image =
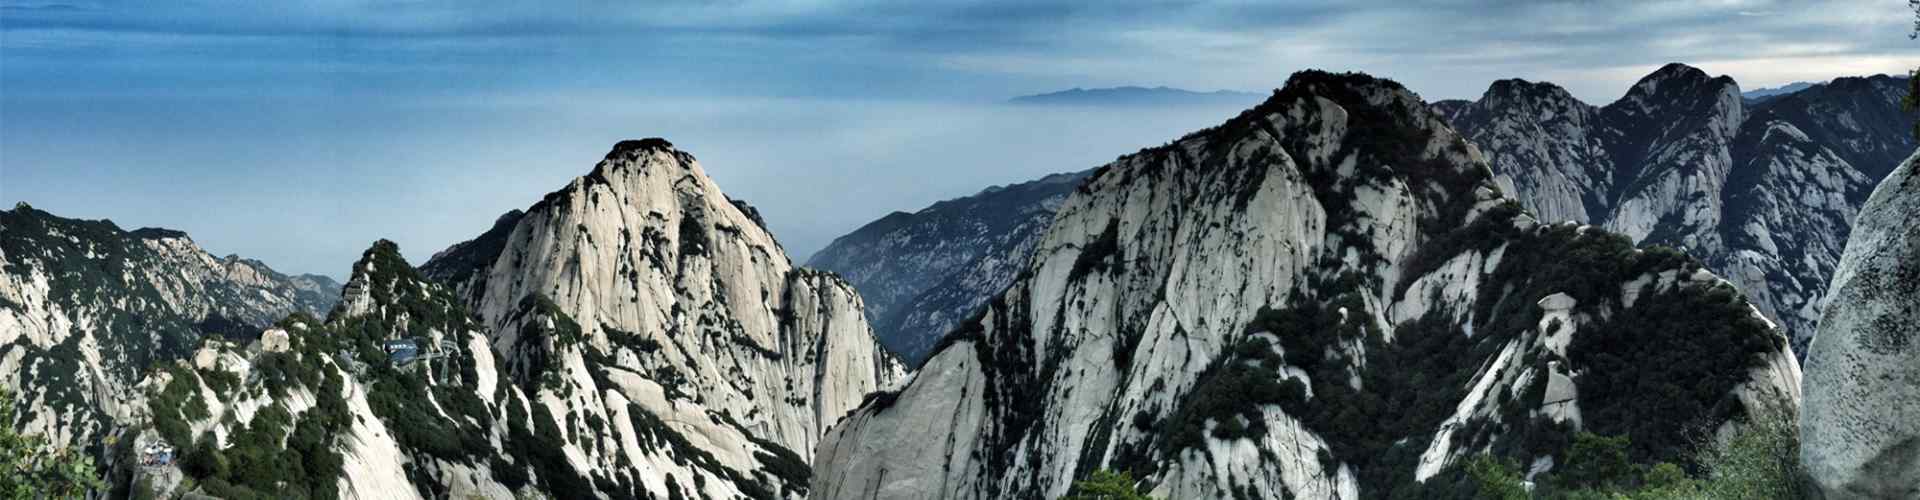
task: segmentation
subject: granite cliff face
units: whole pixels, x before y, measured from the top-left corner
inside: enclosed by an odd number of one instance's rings
[[[1920,323],[1920,225],[1912,220],[1920,211],[1920,176],[1915,172],[1920,154],[1905,161],[1876,189],[1861,210],[1854,231],[1836,271],[1819,332],[1809,349],[1805,382],[1806,404],[1802,411],[1803,460],[1810,476],[1827,498],[1903,499],[1920,497],[1920,423],[1912,417],[1920,408],[1920,388],[1912,382],[1920,378],[1920,349],[1914,345],[1915,325]]]
[[[1599,128],[1600,111],[1575,99],[1563,89],[1549,83],[1537,83],[1520,80],[1502,80],[1494,83],[1479,102],[1456,101],[1458,110],[1449,115],[1452,124],[1484,151],[1503,188],[1510,193],[1528,193],[1518,198],[1524,208],[1545,221],[1591,221],[1603,218],[1592,214],[1604,214],[1611,202],[1614,166]]]
[[[858,293],[834,274],[793,267],[749,204],[725,197],[690,156],[660,139],[621,142],[588,174],[415,270],[389,241],[376,242],[354,265],[349,283],[329,292],[321,278],[288,278],[246,259],[209,257],[176,231],[120,231],[109,222],[68,221],[25,207],[0,214],[0,334],[5,334],[4,373],[29,410],[19,427],[94,451],[114,488],[131,493],[364,498],[587,498],[803,498],[809,493],[811,452],[826,429],[872,394],[905,378],[904,368],[872,337]],[[172,446],[175,462],[141,465],[160,445]]]
[[[1683,254],[1665,249],[1635,250],[1629,240],[1590,226],[1539,223],[1505,196],[1481,154],[1419,98],[1396,83],[1365,76],[1302,72],[1263,104],[1223,124],[1121,159],[1094,172],[1065,202],[1013,284],[945,338],[906,386],[874,398],[833,429],[816,450],[813,494],[825,498],[918,497],[962,498],[1055,497],[1097,467],[1132,472],[1157,496],[1347,498],[1416,494],[1462,481],[1462,457],[1488,452],[1550,471],[1575,429],[1632,437],[1635,459],[1672,459],[1684,429],[1735,426],[1734,415],[1793,409],[1798,403],[1798,365],[1783,336],[1734,289]]]
[[[257,261],[231,256],[219,259],[199,247],[183,232],[153,228],[124,231],[111,222],[62,218],[22,203],[10,211],[0,211],[0,378],[22,408],[22,422],[7,422],[21,431],[46,435],[55,443],[91,444],[142,406],[135,386],[149,366],[188,354],[203,336],[257,337],[266,326],[291,313],[323,314],[337,299],[340,286],[324,276],[286,276]]]
[[[692,157],[661,139],[621,142],[589,173],[519,214],[511,214],[478,239],[453,247],[422,267],[429,277],[449,283],[473,310],[502,358],[503,379],[522,381],[559,380],[528,390],[567,435],[600,431],[590,423],[644,410],[689,438],[648,454],[626,436],[568,452],[569,463],[584,477],[628,478],[637,491],[667,491],[663,471],[679,470],[677,484],[720,498],[751,491],[766,456],[794,456],[813,449],[824,430],[871,392],[886,388],[904,376],[903,367],[874,340],[857,293],[835,275],[792,267],[789,258],[744,205],[725,197]],[[803,494],[805,481],[788,478],[779,492]],[[712,456],[712,462],[683,463],[686,455]],[[539,332],[570,323],[558,336]]]
[[[220,497],[281,493],[320,498],[424,498],[445,496],[506,498],[529,483],[556,485],[573,478],[551,472],[564,467],[527,451],[560,449],[566,442],[531,430],[552,423],[529,419],[529,397],[515,385],[502,383],[483,330],[461,308],[451,292],[424,279],[408,265],[393,243],[380,240],[356,263],[342,300],[323,321],[305,312],[287,316],[251,343],[215,338],[204,339],[186,358],[162,364],[140,384],[144,405],[134,425],[119,433],[119,449],[108,455],[129,488],[143,488],[156,497],[193,492]],[[154,442],[173,446],[178,460],[164,466],[139,466],[131,461]],[[422,356],[413,359],[390,349],[401,342]]]
[[[1727,77],[1710,77],[1696,68],[1673,63],[1642,79],[1618,101],[1598,108],[1580,102],[1555,85],[1514,80],[1497,81],[1479,101],[1438,107],[1487,156],[1502,184],[1526,207],[1550,221],[1569,220],[1600,225],[1630,236],[1641,245],[1660,244],[1683,248],[1747,292],[1764,313],[1782,324],[1800,347],[1808,341],[1819,318],[1824,289],[1850,231],[1854,214],[1875,182],[1915,144],[1909,134],[1914,119],[1898,109],[1906,81],[1890,77],[1845,78],[1757,101],[1742,100],[1737,84]]]
[[[762,307],[786,307],[776,345],[728,352],[714,343],[751,341],[743,327],[709,308],[705,320],[687,318],[688,324],[731,325],[736,331],[626,330],[589,310],[571,313],[544,294],[527,294],[491,327],[463,304],[465,296],[413,270],[391,242],[380,241],[358,261],[340,302],[324,322],[303,314],[291,315],[250,345],[209,338],[186,359],[167,364],[141,384],[145,405],[123,441],[132,450],[160,441],[181,449],[179,461],[168,467],[137,467],[120,460],[115,466],[133,476],[126,482],[164,495],[186,490],[223,497],[288,491],[323,498],[523,498],[527,496],[628,498],[804,498],[809,481],[807,457],[790,450],[811,445],[822,431],[817,420],[842,415],[880,384],[900,375],[898,367],[879,350],[864,327],[855,294],[830,276],[796,269],[782,282],[784,298]],[[550,205],[528,211],[536,217],[554,216]],[[688,360],[696,348],[707,358]]]
[[[953,328],[1010,283],[1031,254],[1037,241],[1068,194],[1092,171],[1052,175],[1020,184],[992,187],[972,196],[940,202],[914,213],[895,212],[838,239],[811,257],[808,265],[840,274],[860,290],[868,306],[867,313],[881,342],[913,364],[923,360],[939,337]]]
[[[1811,337],[1825,289],[1857,211],[1869,190],[1914,144],[1908,132],[1914,119],[1899,110],[1905,79],[1885,76],[1842,78],[1761,99],[1743,99],[1735,82],[1675,63],[1646,76],[1615,103],[1598,107],[1583,103],[1552,82],[1496,81],[1478,101],[1445,100],[1430,106],[1487,156],[1499,189],[1542,220],[1598,224],[1634,238],[1637,244],[1678,246],[1741,288],[1768,317],[1780,323],[1801,348]],[[911,359],[918,359],[937,337],[1007,284],[1005,263],[1020,263],[1032,249],[1004,243],[1032,241],[1045,229],[1055,201],[994,199],[989,218],[969,215],[993,193],[939,203],[917,214],[892,214],[846,236],[813,258],[814,265],[843,272],[868,296],[882,341]],[[969,270],[949,253],[995,256]],[[981,220],[1022,220],[1022,224],[995,224]],[[1030,216],[1006,218],[1013,210]]]

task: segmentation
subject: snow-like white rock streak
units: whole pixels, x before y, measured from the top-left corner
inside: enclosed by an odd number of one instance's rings
[[[796,267],[747,205],[726,197],[691,156],[658,139],[620,142],[591,172],[532,206],[497,235],[497,255],[481,255],[470,280],[454,284],[493,333],[493,347],[504,354],[507,367],[525,367],[530,360],[555,354],[570,388],[542,389],[535,399],[545,401],[562,432],[590,432],[587,421],[612,421],[632,404],[676,429],[697,450],[662,450],[624,438],[603,450],[567,447],[569,459],[582,474],[610,477],[637,475],[642,483],[661,484],[665,475],[646,471],[671,471],[681,488],[699,484],[714,497],[742,494],[733,477],[754,477],[766,445],[777,445],[808,460],[822,433],[872,392],[888,388],[905,373],[903,367],[874,340],[857,293],[836,276]],[[543,329],[557,325],[552,314],[529,314],[529,306],[544,299],[579,327],[582,342],[576,344],[544,339],[528,344],[520,336],[530,320]],[[708,453],[735,474],[682,465],[680,455]],[[484,236],[435,257],[453,259],[480,246]],[[424,269],[451,268],[432,261]]]
[[[63,218],[21,203],[9,211],[0,211],[0,309],[0,386],[11,388],[23,420],[16,430],[46,436],[48,446],[91,446],[118,425],[134,423],[145,410],[144,396],[135,388],[150,366],[189,355],[204,334],[219,334],[218,328],[255,332],[291,313],[324,314],[338,297],[338,285],[321,277],[281,275],[259,262],[232,256],[217,258],[199,247],[183,232],[152,228],[125,231],[107,220],[93,221]]]
[[[1554,84],[1509,80],[1496,81],[1477,102],[1454,101],[1445,106],[1453,123],[1483,151],[1510,194],[1545,221],[1603,224],[1642,243],[1680,247],[1744,291],[1761,311],[1789,331],[1798,351],[1806,346],[1820,317],[1821,303],[1857,211],[1878,179],[1915,147],[1912,116],[1900,104],[1908,85],[1897,76],[1845,77],[1801,91],[1760,101],[1742,101],[1736,83],[1681,64],[1670,64],[1648,75],[1617,101],[1602,107],[1587,106]]]
[[[1587,314],[1538,292],[1538,296],[1507,297],[1532,277],[1506,269],[1501,281],[1490,281],[1517,252],[1499,237],[1536,245],[1601,230],[1542,226],[1504,203],[1482,158],[1403,87],[1363,76],[1302,73],[1271,100],[1227,123],[1121,159],[1097,171],[1064,203],[1022,275],[974,319],[953,332],[902,391],[877,398],[831,429],[816,452],[813,495],[824,498],[923,497],[954,498],[1057,497],[1094,468],[1128,468],[1156,495],[1176,498],[1253,496],[1348,499],[1379,491],[1339,457],[1354,450],[1285,408],[1290,404],[1323,404],[1321,391],[1301,391],[1302,403],[1260,404],[1247,413],[1180,416],[1204,392],[1222,361],[1234,362],[1251,334],[1281,341],[1318,332],[1249,330],[1259,310],[1327,304],[1343,285],[1353,287],[1329,313],[1343,325],[1368,325],[1385,337],[1410,324],[1419,334],[1499,339],[1485,359],[1466,368],[1465,387],[1431,389],[1460,395],[1413,440],[1394,444],[1426,459],[1408,463],[1404,475],[1427,478],[1494,440],[1508,401],[1527,400],[1519,415],[1546,415],[1531,394],[1554,378],[1576,382],[1580,374],[1541,374],[1534,360],[1566,350],[1566,341],[1621,302],[1613,296]],[[1345,377],[1324,381],[1292,365],[1260,368],[1277,379],[1369,390],[1359,374],[1371,362],[1369,341],[1339,338],[1334,344],[1302,346],[1352,369]],[[1474,332],[1470,325],[1507,325],[1506,318],[1474,318],[1505,303],[1525,304],[1517,315],[1553,309],[1565,322],[1554,340],[1529,322],[1520,331]],[[1176,416],[1200,423],[1199,438],[1177,442],[1164,426]],[[1257,417],[1260,432],[1221,431],[1225,418],[1250,428]],[[1417,142],[1383,150],[1378,135]],[[1534,247],[1522,259],[1542,260]]]

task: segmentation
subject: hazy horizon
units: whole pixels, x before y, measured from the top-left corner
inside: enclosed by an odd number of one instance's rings
[[[1150,108],[1027,108],[1003,104],[1007,98],[1084,87],[1139,86],[1266,93],[1298,69],[1358,70],[1397,80],[1429,99],[1476,98],[1495,79],[1551,80],[1596,106],[1613,101],[1638,77],[1676,60],[1737,79],[1744,90],[1873,73],[1899,73],[1920,63],[1907,37],[1912,15],[1904,2],[1483,2],[1381,3],[1307,2],[1280,7],[1203,1],[1092,7],[1051,2],[877,4],[864,2],[696,4],[610,7],[600,4],[304,2],[267,7],[244,2],[6,2],[0,5],[0,202],[23,201],[61,216],[184,230],[210,252],[259,259],[283,272],[340,276],[375,238],[393,239],[416,264],[585,173],[617,140],[659,136],[694,154],[729,195],[757,205],[796,262],[873,218],[1045,174],[1086,169],[1225,120],[1250,105]],[[1384,26],[1429,26],[1428,36],[1412,39]]]

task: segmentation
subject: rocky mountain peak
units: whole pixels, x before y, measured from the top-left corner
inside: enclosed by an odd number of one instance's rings
[[[825,498],[907,497],[931,488],[955,498],[1057,497],[1091,469],[1109,468],[1133,473],[1155,497],[1424,498],[1463,477],[1463,458],[1489,450],[1520,463],[1546,462],[1576,429],[1631,436],[1635,456],[1673,457],[1686,429],[1723,424],[1718,415],[1759,408],[1759,399],[1797,401],[1791,380],[1797,368],[1782,339],[1726,284],[1675,251],[1635,251],[1628,240],[1588,226],[1538,223],[1500,195],[1486,161],[1417,96],[1388,79],[1313,71],[1298,73],[1269,100],[1218,126],[1124,157],[1099,169],[1067,197],[1014,281],[936,345],[920,372],[898,392],[874,398],[834,428],[817,449],[812,495]],[[1631,416],[1655,408],[1697,408],[1665,425],[1639,426]],[[1620,390],[1644,383],[1676,387],[1670,391]]]
[[[1677,62],[1668,64],[1640,78],[1629,91],[1629,95],[1638,94],[1652,99],[1667,98],[1705,92],[1719,92],[1731,87],[1738,97],[1738,86],[1731,77],[1724,75],[1715,77],[1696,67]]]
[[[1622,99],[1608,106],[1622,114],[1645,120],[1669,120],[1677,116],[1684,116],[1732,122],[1718,129],[1729,136],[1743,117],[1742,99],[1738,84],[1728,76],[1711,77],[1705,71],[1680,63],[1671,63],[1640,79]]]
[[[352,266],[352,273],[343,291],[341,300],[330,317],[350,317],[363,315],[377,311],[379,305],[395,303],[396,297],[406,288],[402,278],[412,277],[415,284],[419,282],[417,273],[401,254],[397,244],[387,239],[379,239],[372,244]]]
[[[448,249],[421,267],[422,274],[451,286],[477,317],[501,357],[502,378],[520,385],[566,435],[616,432],[592,422],[634,421],[632,429],[601,445],[567,450],[573,474],[592,480],[593,489],[613,496],[691,487],[688,496],[759,497],[770,491],[802,496],[806,487],[804,450],[811,450],[826,426],[860,402],[866,393],[887,387],[904,374],[901,365],[874,341],[857,294],[839,277],[795,268],[749,204],[728,198],[692,156],[660,138],[619,142],[592,170],[519,213],[508,213],[483,235]]]
[[[1510,101],[1519,102],[1536,101],[1579,102],[1569,92],[1559,85],[1549,82],[1533,82],[1522,79],[1503,79],[1492,83],[1482,97],[1482,102],[1486,102],[1490,106],[1497,106],[1501,103]]]
[[[673,152],[677,151],[671,142],[663,138],[653,137],[635,140],[623,140],[616,143],[608,154],[609,158],[639,152],[659,150],[657,151]]]
[[[1585,222],[1601,218],[1613,184],[1613,159],[1608,155],[1605,137],[1591,129],[1600,121],[1598,110],[1572,96],[1563,88],[1552,83],[1510,79],[1494,82],[1478,101],[1460,105],[1449,115],[1449,122],[1478,146],[1496,172],[1502,191],[1516,194],[1522,206],[1543,220]]]
[[[0,386],[17,388],[14,396],[24,409],[19,427],[44,434],[58,443],[94,444],[115,425],[125,424],[139,412],[138,378],[146,368],[184,356],[203,338],[256,338],[265,326],[293,313],[315,314],[332,308],[339,295],[325,283],[291,279],[255,261],[217,258],[196,245],[183,232],[152,228],[125,232],[108,220],[68,219],[21,204],[11,211],[0,211],[0,360]]]
[[[524,216],[524,212],[519,209],[513,209],[496,218],[492,229],[505,227],[510,228],[513,224],[517,223],[520,217]]]
[[[639,161],[644,157],[657,154],[676,159],[680,163],[690,163],[694,161],[691,154],[678,150],[666,139],[656,137],[636,140],[624,140],[617,142],[605,156],[602,162],[589,177],[604,175],[603,169],[607,167],[629,165],[644,165],[649,162]]]
[[[140,238],[160,240],[173,239],[192,241],[188,234],[182,231],[163,228],[147,227],[143,227],[130,232],[131,235]]]
[[[382,238],[372,243],[367,250],[363,251],[362,257],[355,264],[352,279],[361,279],[373,271],[373,266],[391,266],[397,263],[402,264],[406,262],[400,252],[398,244],[390,240]]]
[[[1656,85],[1661,82],[1674,81],[1705,81],[1713,78],[1703,70],[1687,64],[1678,62],[1672,62],[1664,65],[1640,79],[1637,85]]]
[[[1479,102],[1443,106],[1453,123],[1485,153],[1505,189],[1543,220],[1567,220],[1604,225],[1644,245],[1659,244],[1685,249],[1737,283],[1764,313],[1781,322],[1803,346],[1819,316],[1821,292],[1845,242],[1853,214],[1873,185],[1914,148],[1912,115],[1900,109],[1907,80],[1890,76],[1846,77],[1759,99],[1740,99],[1736,82],[1683,64],[1669,64],[1641,78],[1620,100],[1589,112],[1542,112],[1538,103],[1515,97],[1531,86],[1519,81],[1495,82]]]
[[[1477,129],[1484,123],[1496,120],[1527,125],[1527,129],[1513,131],[1536,137],[1578,135],[1577,129],[1587,127],[1595,114],[1594,108],[1573,96],[1564,88],[1549,82],[1532,82],[1520,79],[1507,79],[1494,82],[1479,100],[1456,115],[1455,125],[1468,129]]]
[[[1844,91],[1856,91],[1860,89],[1876,88],[1902,82],[1905,78],[1891,76],[1883,73],[1865,76],[1843,76],[1822,84]]]
[[[1254,110],[1292,103],[1291,99],[1318,97],[1357,104],[1363,102],[1372,106],[1397,106],[1410,115],[1424,113],[1425,103],[1414,93],[1398,82],[1390,79],[1378,78],[1364,73],[1348,72],[1337,73],[1318,70],[1305,70],[1291,74],[1285,85],[1275,91],[1273,95]]]

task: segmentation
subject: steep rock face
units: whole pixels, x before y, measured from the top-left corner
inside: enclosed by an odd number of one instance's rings
[[[1736,145],[1738,164],[1723,193],[1726,213],[1719,229],[1723,246],[1692,250],[1712,268],[1725,274],[1755,301],[1761,310],[1788,327],[1802,347],[1810,338],[1820,315],[1827,277],[1832,276],[1849,235],[1857,209],[1873,185],[1871,177],[1857,169],[1830,146],[1817,142],[1791,121],[1779,118],[1775,109],[1765,109],[1747,122]]]
[[[1920,177],[1915,171],[1920,154],[1905,161],[1875,190],[1860,212],[1833,281],[1828,305],[1808,354],[1802,426],[1804,464],[1827,498],[1914,498],[1920,479],[1920,423],[1912,417],[1920,408],[1920,388],[1912,382],[1920,377],[1920,348],[1914,345],[1915,324],[1920,324],[1920,225],[1911,220],[1920,210]]]
[[[1432,111],[1443,118],[1451,122],[1456,120],[1470,108],[1474,105],[1475,101],[1463,99],[1447,99],[1445,100],[1435,101],[1431,103]]]
[[[285,318],[252,346],[214,338],[202,342],[189,359],[165,365],[142,383],[146,406],[140,425],[122,437],[123,446],[161,442],[177,447],[179,460],[167,469],[124,465],[162,495],[187,487],[179,478],[193,478],[199,493],[225,497],[288,491],[319,497],[364,498],[424,498],[445,496],[507,498],[524,485],[531,460],[511,441],[526,438],[525,419],[502,418],[510,414],[526,415],[527,398],[513,387],[494,384],[496,362],[480,328],[460,307],[453,294],[415,273],[390,242],[380,241],[359,259],[339,304],[324,322],[302,312]],[[389,350],[393,342],[406,342],[422,356],[411,361]],[[540,446],[558,448],[557,440]]]
[[[1915,147],[1911,130],[1915,118],[1898,105],[1907,92],[1908,78],[1883,75],[1864,77],[1845,77],[1799,92],[1774,98],[1755,110],[1769,111],[1805,130],[1812,140],[1826,146],[1872,179],[1882,179],[1888,176]]]
[[[321,276],[285,276],[256,261],[236,257],[216,258],[200,248],[183,232],[152,228],[124,231],[110,221],[91,221],[62,218],[23,204],[10,211],[0,211],[0,379],[20,404],[22,421],[3,423],[51,437],[54,443],[88,443],[141,406],[134,387],[149,365],[185,356],[204,334],[246,339],[290,312],[323,313],[338,299],[338,285]]]
[[[498,217],[492,227],[474,239],[459,243],[434,254],[427,263],[420,267],[420,272],[439,281],[455,285],[464,302],[473,303],[478,301],[480,293],[485,291],[486,271],[490,270],[493,260],[499,256],[513,230],[525,214],[516,208]]]
[[[633,476],[591,476],[574,470],[565,453],[615,438],[633,440],[632,427],[618,422],[592,434],[560,435],[553,416],[520,386],[503,377],[501,364],[480,325],[464,310],[455,294],[415,272],[391,242],[379,241],[356,263],[342,300],[324,323],[303,313],[287,317],[251,346],[220,340],[205,340],[189,359],[166,365],[142,383],[146,404],[143,425],[122,436],[121,446],[138,449],[157,442],[177,447],[179,460],[167,467],[120,466],[133,472],[127,487],[151,487],[156,497],[181,492],[193,478],[198,493],[222,497],[291,493],[318,498],[514,498],[523,492],[575,497],[592,491],[589,481],[631,486]]]
[[[515,217],[507,217],[479,239],[456,246],[422,267],[432,278],[450,283],[475,311],[502,357],[504,377],[527,385],[528,397],[541,402],[566,434],[598,432],[595,420],[619,421],[642,411],[685,436],[649,454],[618,447],[568,451],[568,461],[601,492],[623,489],[603,487],[599,478],[632,477],[633,491],[664,491],[669,481],[717,498],[766,491],[805,494],[804,465],[770,487],[762,483],[774,458],[797,456],[792,450],[812,450],[824,429],[869,394],[903,377],[902,366],[872,338],[858,295],[836,276],[793,268],[786,254],[743,205],[725,197],[693,158],[660,138],[619,143],[593,170]],[[647,471],[691,468],[670,481]],[[689,456],[708,457],[696,467],[676,465]]]
[[[1898,110],[1905,80],[1886,76],[1847,78],[1737,106],[1726,95],[1738,87],[1683,65],[1671,65],[1645,78],[1626,99],[1602,109],[1582,103],[1551,83],[1505,80],[1494,83],[1479,101],[1445,100],[1430,105],[1481,149],[1494,169],[1498,188],[1544,220],[1618,225],[1649,233],[1639,243],[1681,246],[1745,291],[1768,317],[1777,320],[1802,347],[1818,318],[1822,294],[1858,206],[1876,179],[1913,144],[1907,132],[1913,118]],[[1022,262],[1030,246],[958,273],[946,251],[978,248],[974,242],[1031,242],[1046,223],[995,226],[945,215],[895,214],[872,223],[815,256],[812,264],[848,275],[868,296],[871,316],[884,343],[916,362],[937,337],[1007,284],[1005,264]],[[1634,214],[1618,219],[1623,197],[1633,198]],[[1739,129],[1729,137],[1725,125],[1738,120]]]
[[[1638,241],[1652,240],[1687,248],[1716,246],[1722,201],[1719,196],[1731,169],[1730,145],[1745,114],[1738,86],[1729,76],[1711,77],[1699,69],[1672,63],[1641,79],[1622,99],[1601,109],[1607,148],[1614,160],[1616,183],[1613,209],[1605,225]]]
[[[936,341],[992,296],[1005,288],[1025,263],[1062,201],[1092,171],[1051,175],[1030,182],[989,188],[973,196],[940,202],[914,213],[895,212],[840,238],[810,258],[808,265],[840,274],[860,290],[868,307],[868,318],[881,342],[910,362],[922,361]]]
[[[166,365],[142,384],[142,425],[122,435],[121,446],[136,451],[158,441],[180,448],[179,461],[161,468],[117,464],[134,475],[126,485],[147,484],[162,496],[197,484],[197,493],[226,497],[278,492],[325,498],[588,498],[804,498],[809,480],[807,459],[778,441],[782,427],[750,423],[752,414],[707,406],[702,396],[726,394],[698,386],[680,372],[705,369],[639,360],[670,354],[669,340],[604,326],[596,333],[542,294],[527,295],[493,332],[463,306],[462,295],[416,272],[390,242],[380,241],[358,261],[339,304],[324,323],[300,313],[283,320],[252,346],[207,339],[189,359]],[[809,414],[788,417],[802,424],[839,418],[873,390],[874,379],[845,376],[862,370],[899,370],[877,350],[861,317],[855,292],[830,275],[798,269],[784,283],[785,321],[812,336],[784,335],[776,354],[809,371],[787,378],[777,407],[802,406]],[[806,442],[825,430],[815,426],[796,438]],[[740,378],[764,375],[734,372]]]
[[[1606,210],[1612,189],[1614,167],[1601,136],[1596,133],[1599,111],[1577,100],[1557,85],[1516,80],[1502,80],[1494,83],[1478,102],[1463,107],[1450,119],[1481,151],[1498,174],[1501,185],[1516,193],[1528,193],[1518,198],[1522,206],[1545,221],[1591,221]]]
[[[1119,160],[1097,171],[1065,202],[1025,269],[1009,288],[944,340],[907,386],[871,400],[831,431],[816,451],[813,494],[826,498],[919,497],[998,498],[1055,497],[1097,467],[1132,471],[1156,496],[1342,498],[1416,495],[1460,482],[1462,458],[1479,452],[1550,466],[1575,428],[1633,438],[1635,460],[1671,460],[1686,429],[1728,425],[1734,416],[1797,406],[1798,366],[1781,335],[1727,284],[1677,252],[1634,250],[1627,239],[1578,225],[1541,225],[1499,194],[1485,160],[1420,99],[1394,82],[1306,71],[1295,76],[1267,102],[1218,127]],[[1652,411],[1669,416],[1656,422],[1634,417]]]
[[[1819,317],[1822,295],[1850,229],[1851,220],[1872,184],[1915,145],[1909,133],[1914,119],[1898,107],[1905,80],[1889,77],[1846,78],[1758,101],[1741,101],[1736,84],[1725,77],[1711,78],[1699,70],[1674,63],[1642,79],[1621,99],[1597,110],[1578,102],[1549,84],[1497,82],[1479,102],[1442,108],[1458,128],[1486,153],[1494,169],[1521,204],[1547,219],[1600,224],[1633,237],[1638,243],[1681,247],[1748,292],[1762,312],[1780,322],[1802,348]]]

